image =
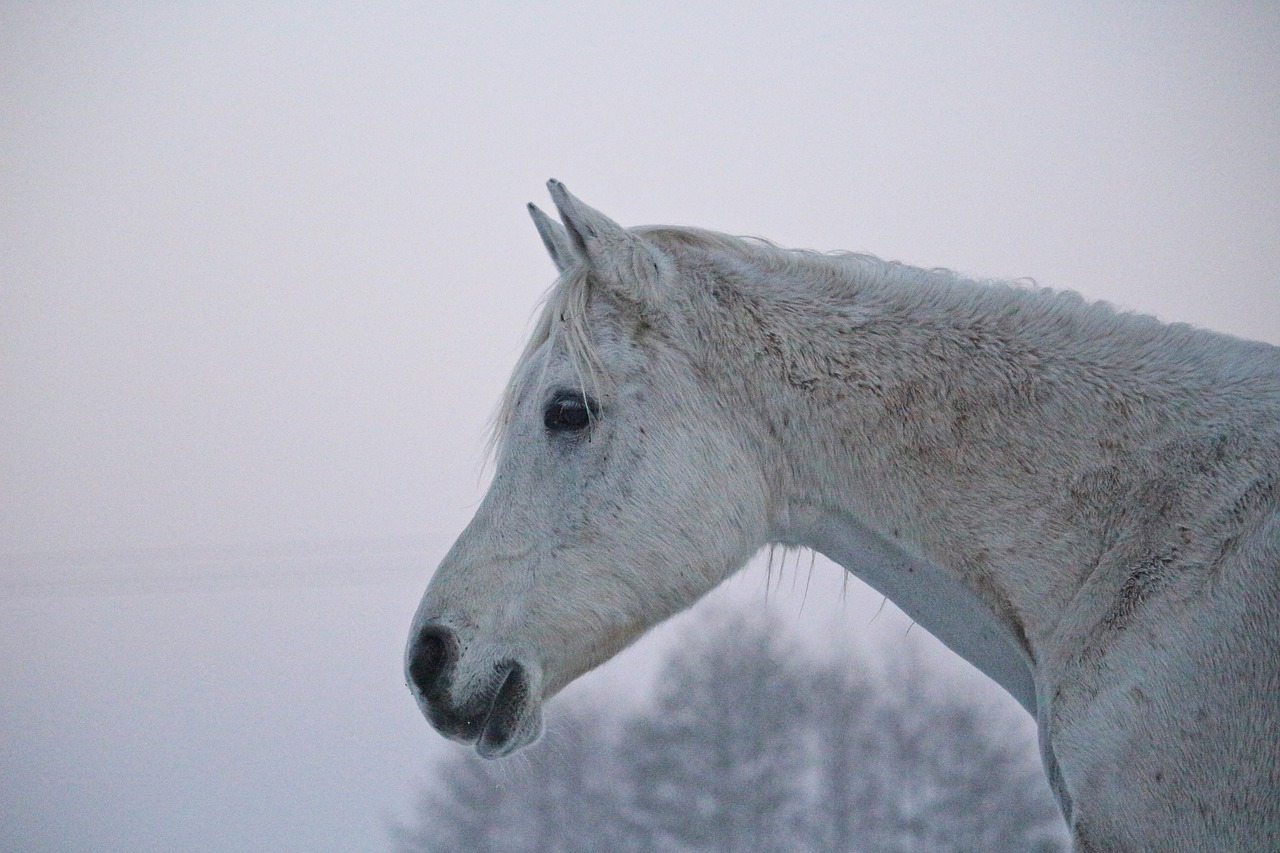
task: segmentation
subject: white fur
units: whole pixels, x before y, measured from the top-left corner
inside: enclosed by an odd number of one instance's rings
[[[562,273],[499,409],[497,475],[480,509],[433,577],[415,621],[409,661],[423,626],[443,626],[459,639],[448,701],[462,703],[494,692],[492,672],[503,661],[518,661],[531,680],[516,733],[492,752],[505,753],[537,737],[540,702],[715,586],[769,542],[814,547],[865,579],[1013,694],[1038,719],[1046,768],[1080,850],[1280,850],[1280,349],[1184,326],[1170,326],[1063,294],[921,270],[857,255],[825,256],[688,228],[622,228],[551,183],[564,227],[536,211],[535,222]],[[600,410],[585,432],[567,437],[544,428],[543,408],[560,388],[597,398]]]

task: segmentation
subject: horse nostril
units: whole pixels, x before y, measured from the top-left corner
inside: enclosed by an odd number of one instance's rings
[[[428,625],[421,629],[415,643],[408,669],[410,677],[420,694],[425,696],[439,682],[444,671],[451,666],[456,655],[457,643],[456,637],[449,629],[438,625]]]

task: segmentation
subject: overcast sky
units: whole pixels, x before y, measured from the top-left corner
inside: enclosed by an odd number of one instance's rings
[[[431,572],[483,493],[482,431],[552,269],[523,209],[553,176],[624,224],[693,224],[818,249],[848,249],[985,276],[1024,277],[1172,319],[1280,344],[1280,8],[1273,3],[1033,4],[791,3],[413,3],[391,4],[0,4],[0,646],[0,848],[29,851],[340,851],[384,849],[384,816],[405,814],[440,745],[404,689],[399,660],[410,616]],[[804,614],[854,644],[879,632],[900,639],[905,621],[869,620],[880,598],[852,586],[848,603],[809,600]],[[603,669],[594,684],[630,685],[669,631]],[[727,598],[759,607],[762,584],[746,579]],[[824,598],[840,590],[838,575],[822,566]]]

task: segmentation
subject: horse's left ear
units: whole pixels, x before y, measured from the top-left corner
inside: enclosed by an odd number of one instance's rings
[[[549,217],[533,203],[528,203],[528,209],[546,249],[557,269],[562,273],[581,261],[571,242],[569,235],[564,226]]]
[[[662,256],[656,249],[603,214],[579,201],[558,180],[548,181],[548,188],[562,220],[570,242],[577,255],[585,259],[598,284],[620,298],[646,310],[657,310],[663,302],[662,273]]]

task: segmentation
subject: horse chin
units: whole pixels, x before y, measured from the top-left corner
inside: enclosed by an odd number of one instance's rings
[[[466,722],[464,727],[442,717],[435,709],[424,709],[427,718],[440,734],[452,741],[474,747],[478,755],[487,759],[492,759],[504,757],[537,741],[541,734],[542,722],[541,708],[531,704],[519,705],[493,706],[488,714]]]
[[[541,733],[542,725],[541,704],[532,695],[526,670],[517,665],[508,672],[490,706],[475,746],[477,753],[482,757],[491,759],[505,756],[536,741]]]

